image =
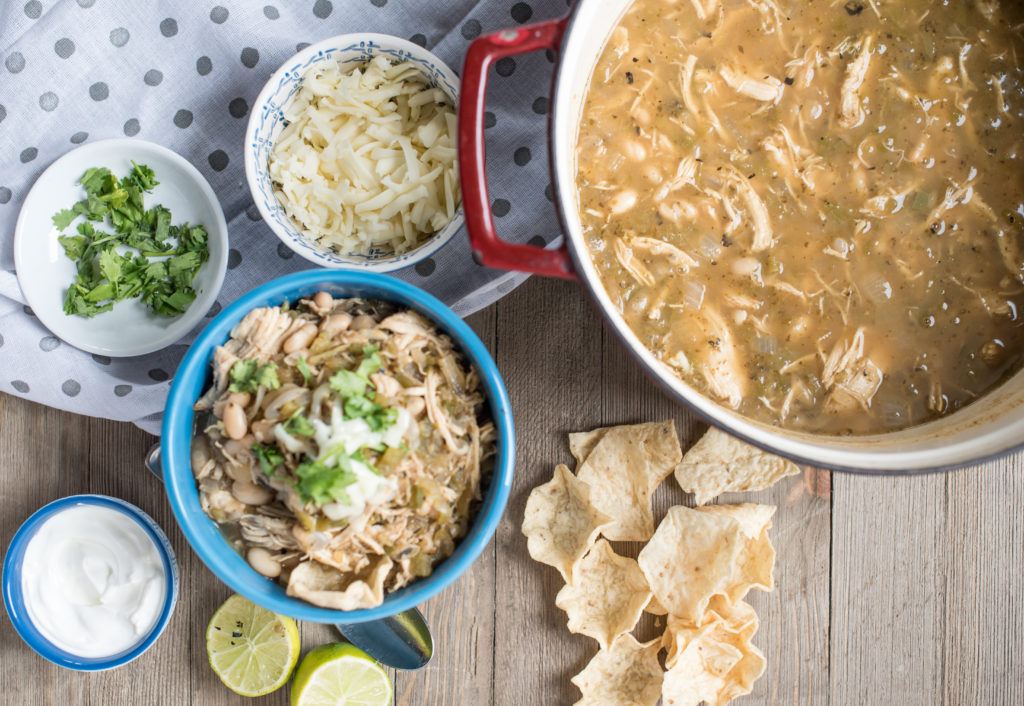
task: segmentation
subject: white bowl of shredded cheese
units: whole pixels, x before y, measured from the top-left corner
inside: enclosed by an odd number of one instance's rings
[[[432,255],[459,231],[463,223],[456,154],[456,111],[459,78],[434,55],[414,43],[387,35],[362,33],[338,36],[309,46],[284,63],[259,94],[248,124],[245,145],[246,176],[258,211],[277,236],[294,252],[323,267],[386,271],[407,267]]]

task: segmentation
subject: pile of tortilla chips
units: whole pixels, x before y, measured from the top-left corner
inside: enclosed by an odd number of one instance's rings
[[[534,489],[528,498],[523,526],[532,558],[557,568],[567,583],[556,596],[556,605],[567,613],[569,631],[593,637],[601,648],[585,669],[572,680],[584,694],[576,706],[652,705],[661,698],[666,706],[720,705],[749,692],[765,667],[764,655],[750,642],[760,623],[752,608],[742,600],[751,588],[771,591],[775,553],[767,534],[775,507],[747,503],[727,506],[671,507],[656,529],[650,501],[656,488],[673,470],[682,489],[694,493],[699,504],[727,491],[762,489],[799,470],[795,465],[746,445],[712,429],[683,457],[672,421],[606,428],[569,435],[570,449],[578,464],[574,475],[565,465],[557,465],[552,480]],[[668,617],[663,637],[641,644],[630,634],[644,611]],[[636,560],[617,554],[609,541],[646,541]],[[657,657],[663,648],[667,653],[663,668]]]

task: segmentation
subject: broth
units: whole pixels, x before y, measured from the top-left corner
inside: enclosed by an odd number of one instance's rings
[[[802,0],[636,0],[613,31],[591,77],[577,143],[577,185],[584,238],[610,297],[642,343],[686,382],[747,417],[797,430],[830,434],[865,434],[895,430],[952,412],[981,395],[1021,367],[1024,338],[1024,186],[1021,164],[1024,88],[1021,61],[1024,9],[1016,3],[913,0],[806,2]]]

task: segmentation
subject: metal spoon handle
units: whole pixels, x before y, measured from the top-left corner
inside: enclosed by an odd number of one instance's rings
[[[422,668],[430,661],[433,651],[432,637],[425,620],[418,609],[413,608],[389,617],[374,621],[359,623],[334,625],[344,638],[382,664],[405,670],[414,670]]]
[[[382,664],[404,670],[418,670],[430,661],[433,651],[433,641],[428,625],[418,609],[412,609],[375,621],[347,624],[341,623],[334,625],[344,638]],[[144,462],[147,469],[162,481],[163,477],[159,443],[155,443],[147,453]]]

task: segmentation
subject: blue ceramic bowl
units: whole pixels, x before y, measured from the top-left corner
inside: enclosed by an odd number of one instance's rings
[[[419,68],[424,82],[443,91],[453,106],[458,104],[459,80],[455,73],[434,54],[414,43],[391,35],[368,33],[354,33],[325,39],[302,50],[285,62],[270,78],[254,102],[245,136],[244,157],[246,176],[253,199],[265,222],[284,244],[300,256],[321,267],[383,272],[409,267],[433,254],[447,243],[462,227],[464,220],[461,206],[446,226],[417,248],[397,255],[389,250],[374,249],[367,253],[343,254],[318,243],[305,235],[277,201],[269,173],[269,158],[278,137],[287,123],[282,112],[301,87],[303,76],[319,64],[327,62],[355,67],[379,55],[386,55],[396,62],[411,62]]]
[[[28,645],[41,656],[59,666],[79,671],[103,671],[124,665],[144,653],[162,633],[172,614],[177,599],[179,580],[174,552],[165,534],[150,516],[137,507],[120,499],[101,495],[76,495],[56,500],[39,509],[22,524],[9,545],[4,561],[2,586],[4,603],[8,614],[17,632]],[[163,561],[166,583],[164,605],[155,625],[142,640],[128,650],[109,656],[94,658],[84,658],[68,652],[56,646],[40,633],[33,622],[24,600],[22,584],[22,565],[28,544],[45,521],[61,511],[80,505],[90,505],[112,509],[122,513],[136,522],[153,541]]]
[[[390,277],[373,273],[317,270],[291,274],[262,285],[235,301],[213,320],[192,345],[177,370],[166,405],[161,444],[163,473],[170,504],[189,543],[212,572],[233,590],[266,609],[297,619],[323,623],[357,623],[388,617],[418,605],[453,583],[475,560],[490,541],[508,501],[514,466],[514,431],[507,390],[492,358],[474,332],[442,302],[420,289]],[[356,297],[389,301],[415,309],[434,322],[453,339],[479,373],[497,432],[497,450],[494,469],[481,506],[466,536],[461,539],[452,555],[436,567],[432,574],[386,596],[380,607],[343,612],[320,607],[287,595],[283,586],[258,574],[225,540],[216,523],[203,513],[190,463],[194,402],[211,383],[211,362],[214,348],[226,341],[233,326],[254,308],[291,302],[324,290],[336,297]]]

